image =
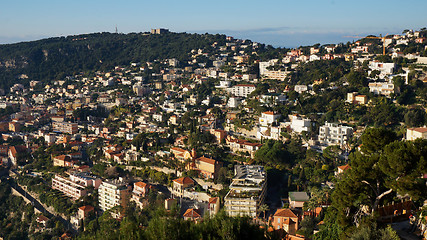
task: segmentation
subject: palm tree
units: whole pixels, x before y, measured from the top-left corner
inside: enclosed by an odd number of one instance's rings
[[[265,221],[265,214],[268,210],[269,212],[269,206],[267,204],[263,204],[259,206],[258,211],[259,212],[263,212],[263,218]]]

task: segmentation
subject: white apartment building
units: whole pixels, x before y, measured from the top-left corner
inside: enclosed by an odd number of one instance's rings
[[[247,216],[255,218],[259,214],[258,209],[264,203],[267,186],[267,177],[263,166],[257,165],[235,165],[235,175],[230,186],[230,190],[225,197],[225,211],[230,216]]]
[[[266,70],[263,75],[264,78],[276,80],[283,81],[285,80],[289,72],[285,71],[277,70],[279,71],[267,70]]]
[[[299,116],[295,115],[289,115],[290,121],[291,122],[290,125],[291,129],[295,132],[300,133],[304,131],[308,132],[310,131],[311,121],[311,120],[307,118],[303,118]]]
[[[267,112],[263,112],[260,118],[259,119],[259,124],[262,126],[268,126],[275,122],[277,122],[281,116],[282,115],[269,111]]]
[[[106,211],[116,206],[123,205],[124,201],[126,197],[130,192],[130,188],[128,188],[127,184],[119,180],[114,180],[112,181],[104,181],[100,186],[98,190],[99,200],[99,206],[101,210]]]
[[[280,60],[277,59],[272,59],[266,62],[259,62],[259,65],[260,75],[263,76],[266,74],[264,73],[268,71],[267,67],[271,66],[275,64]]]
[[[57,174],[53,179],[52,177],[52,189],[58,190],[74,200],[80,199],[79,198],[87,195],[86,187],[82,183],[76,182],[73,181]]]
[[[389,82],[371,82],[367,85],[369,86],[369,91],[374,93],[375,94],[388,96],[393,93],[394,93],[394,84]]]
[[[256,89],[255,85],[251,84],[239,84],[227,89],[228,92],[235,96],[240,97],[246,97]]]
[[[337,145],[344,146],[347,142],[351,136],[353,132],[353,130],[351,127],[339,125],[335,123],[331,123],[325,122],[325,125],[320,127],[319,134],[319,141],[323,142],[324,144],[331,145]]]
[[[227,107],[231,108],[235,108],[239,106],[241,103],[241,99],[236,97],[231,97],[228,99],[227,106]]]
[[[368,74],[375,70],[380,71],[379,77],[382,78],[386,77],[388,75],[393,74],[393,71],[395,67],[395,63],[384,63],[376,61],[371,61],[369,64],[370,71],[369,69]]]

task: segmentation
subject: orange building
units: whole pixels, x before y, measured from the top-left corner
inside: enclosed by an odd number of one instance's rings
[[[274,215],[273,216],[272,225],[275,230],[279,230],[281,229],[285,230],[288,234],[295,235],[297,230],[298,230],[298,217],[292,210],[288,209],[278,209]]]

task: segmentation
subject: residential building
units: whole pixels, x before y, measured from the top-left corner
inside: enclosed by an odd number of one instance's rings
[[[87,195],[87,190],[85,189],[86,187],[82,184],[81,183],[72,181],[72,180],[62,176],[56,174],[54,178],[52,178],[52,189],[58,190],[60,191],[65,195],[75,200]]]
[[[184,195],[184,190],[188,189],[194,186],[195,182],[191,178],[187,177],[181,177],[183,178],[174,179],[173,182],[173,190],[172,192],[175,197],[183,197]]]
[[[274,123],[278,123],[276,122],[280,119],[281,115],[270,111],[266,112],[261,113],[261,117],[259,119],[259,124],[262,126],[270,126]]]
[[[356,93],[358,92],[353,92],[351,93],[347,93],[347,97],[346,102],[352,103],[355,104],[366,104],[367,102],[367,96],[365,95],[360,95]]]
[[[297,230],[298,230],[298,226],[299,220],[297,215],[290,209],[278,209],[273,216],[272,222],[271,223],[274,229],[277,230],[282,229],[288,233],[288,234],[295,235]]]
[[[132,196],[130,200],[136,203],[137,206],[142,209],[147,203],[148,202],[141,201],[141,198],[145,197],[147,193],[148,193],[151,186],[149,184],[142,182],[136,182],[133,187]]]
[[[308,89],[309,88],[305,85],[295,85],[294,88],[295,91],[301,94],[303,92],[307,91]]]
[[[305,192],[289,192],[289,204],[290,208],[302,208],[305,202],[309,201],[309,197],[307,193]]]
[[[311,120],[307,118],[303,118],[297,115],[289,115],[290,121],[290,127],[294,133],[295,132],[300,133],[304,131],[306,132],[310,132],[311,122]]]
[[[349,166],[351,165],[347,164],[345,165],[339,166],[337,167],[337,171],[335,172],[335,176],[336,176],[352,168]]]
[[[201,214],[200,214],[198,209],[190,208],[186,210],[186,211],[183,215],[184,220],[188,220],[196,222],[196,223],[202,220],[202,218]]]
[[[395,63],[384,63],[376,61],[371,61],[369,64],[370,71],[368,71],[368,76],[372,71],[376,70],[380,72],[379,76],[381,77],[379,78],[383,78],[388,75],[393,74],[393,71],[395,67]]]
[[[117,180],[108,180],[103,182],[100,186],[98,190],[98,196],[99,206],[102,211],[106,211],[114,207],[119,206],[125,207],[127,199],[130,193],[130,189],[126,183],[122,181],[115,179]],[[117,217],[120,215],[116,212],[111,214],[113,217]]]
[[[255,218],[259,213],[258,209],[264,202],[266,194],[267,184],[267,177],[263,166],[257,165],[235,165],[235,175],[229,188],[230,189],[224,199],[225,201],[225,210],[229,216],[247,216]]]
[[[222,144],[220,143],[226,138],[227,134],[227,132],[223,130],[219,129],[210,129],[210,133],[214,136],[215,136],[215,138],[218,144]]]
[[[231,94],[238,97],[246,97],[256,89],[255,85],[251,84],[238,84],[240,85],[236,85],[230,88],[227,88],[227,91]]]
[[[78,131],[78,127],[77,123],[62,122],[58,122],[54,121],[53,123],[52,121],[52,127],[54,132],[67,133],[72,135],[77,133]]]
[[[394,84],[389,82],[371,82],[368,84],[370,92],[372,92],[375,94],[390,96],[390,94],[394,93]]]
[[[219,212],[220,208],[220,198],[218,197],[211,197],[213,198],[209,198],[208,205],[208,210],[211,217],[215,215]]]
[[[272,66],[278,62],[278,59],[273,59],[271,60],[270,60],[266,62],[259,62],[259,67],[260,75],[262,76],[266,75],[265,74],[268,70],[267,68],[271,66]]]
[[[237,97],[231,97],[228,99],[227,106],[227,107],[231,108],[235,108],[239,106],[241,102],[241,99]]]
[[[423,139],[427,139],[427,127],[422,127],[418,128],[408,128],[407,131],[406,136],[406,140],[414,140],[419,138]]]
[[[331,123],[325,122],[325,125],[320,127],[319,134],[319,141],[320,141],[325,144],[330,145],[338,145],[342,146],[346,145],[351,136],[352,136],[353,130],[351,127],[339,125],[335,123]]]
[[[90,214],[95,212],[94,209],[94,207],[89,205],[87,205],[79,207],[78,212],[78,217],[79,219],[83,219],[83,220],[90,215]]]
[[[203,177],[208,179],[212,179],[216,178],[220,168],[222,167],[222,162],[220,162],[216,160],[202,156],[193,160],[191,167],[193,169],[199,171],[199,174]]]
[[[278,71],[268,70],[264,72],[263,77],[267,79],[269,79],[283,81],[285,80],[289,72],[285,71],[277,70]]]
[[[231,138],[226,138],[226,141],[232,152],[237,153],[249,153],[251,157],[253,157],[255,153],[262,145],[263,144],[249,142],[249,141],[241,139],[234,139],[230,137]]]

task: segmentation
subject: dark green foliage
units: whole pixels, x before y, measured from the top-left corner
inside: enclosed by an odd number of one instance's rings
[[[4,45],[0,45],[0,88],[6,88],[13,84],[18,74],[27,74],[31,80],[45,80],[50,81],[56,79],[62,79],[67,75],[94,70],[108,70],[117,65],[127,65],[131,62],[135,62],[152,61],[156,59],[176,58],[182,62],[190,58],[188,54],[192,49],[209,49],[214,42],[221,44],[225,44],[225,35],[221,35],[174,33],[155,35],[140,33],[121,34],[103,33],[95,33],[91,34],[44,39],[43,40]],[[14,66],[7,68],[3,66],[7,62],[14,62]]]

